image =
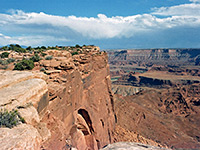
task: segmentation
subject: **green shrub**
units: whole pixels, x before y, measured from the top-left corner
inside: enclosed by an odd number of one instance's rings
[[[3,52],[0,56],[2,58],[8,58],[8,57],[10,53],[6,52]]]
[[[79,53],[77,52],[78,51],[74,52],[71,53],[73,57],[73,55],[78,55]]]
[[[41,46],[41,49],[46,49],[46,47],[45,46]]]
[[[2,51],[6,50],[9,50],[9,47],[8,46],[4,46],[0,48],[0,50],[4,50]]]
[[[20,53],[24,53],[28,51],[20,46],[21,45],[15,44],[17,45],[10,44],[9,46],[9,50],[12,50]]]
[[[32,70],[34,67],[34,62],[31,60],[24,59],[20,61],[20,62],[15,65],[14,70]]]
[[[31,51],[32,51],[31,45],[30,47],[29,45],[26,49],[26,50]]]
[[[46,60],[52,60],[53,56],[49,55],[50,56],[46,56],[45,59]]]
[[[42,72],[46,70],[45,69],[44,67],[39,70],[42,71]]]
[[[0,64],[3,65],[8,65],[8,64],[7,60],[0,60]]]
[[[42,52],[41,54],[43,58],[45,56],[48,54]]]
[[[77,44],[74,46],[77,48],[81,48],[81,46]]]
[[[0,64],[0,69],[6,70],[8,67],[7,65],[3,65],[2,67]]]
[[[32,62],[37,62],[41,60],[41,59],[37,53],[35,55],[30,58],[30,60],[34,61]]]
[[[10,59],[2,60],[0,58],[0,64],[3,65],[7,65],[15,61],[15,59],[13,58],[8,58]]]
[[[10,58],[6,60],[8,63],[9,64],[16,61],[15,60],[14,58]]]
[[[0,113],[0,127],[6,127],[11,128],[21,123],[25,123],[24,117],[23,119],[19,114],[17,110],[7,111],[9,110],[1,110]]]

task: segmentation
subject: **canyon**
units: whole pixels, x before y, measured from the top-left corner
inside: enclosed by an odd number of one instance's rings
[[[31,51],[22,52],[18,52],[11,50],[5,50],[9,53],[8,58],[3,58],[0,63],[0,110],[17,110],[25,121],[12,128],[0,127],[0,147],[3,149],[18,149],[51,150],[60,149],[65,150],[76,149],[81,150],[114,149],[170,149],[182,148],[197,149],[200,147],[200,132],[199,128],[200,122],[199,116],[200,112],[200,58],[200,50],[196,49],[160,49],[138,50],[111,50],[106,52],[102,51],[96,46],[77,46],[73,47],[57,47],[49,49],[35,49]],[[16,64],[25,60],[35,60],[33,69],[29,71],[25,70],[19,71],[16,70]],[[5,61],[12,60],[10,63],[6,65]]]
[[[174,149],[198,149],[200,146],[199,136],[200,137],[199,127],[200,123],[199,117],[200,111],[199,105],[200,101],[200,69],[199,65],[200,49],[147,49],[145,50],[116,50],[108,51],[112,85],[112,89],[114,93],[115,105],[115,111],[117,118],[115,142],[125,141],[134,142],[138,142],[133,135],[141,136],[146,139],[150,139],[155,142],[158,143],[164,147],[168,147]],[[146,144],[155,145],[155,143],[140,140]]]

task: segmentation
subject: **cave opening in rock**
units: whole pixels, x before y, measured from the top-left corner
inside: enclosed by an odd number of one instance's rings
[[[85,109],[79,109],[78,111],[78,115],[79,114],[83,117],[87,124],[89,128],[91,133],[95,132],[94,131],[92,124],[92,122],[88,113]]]

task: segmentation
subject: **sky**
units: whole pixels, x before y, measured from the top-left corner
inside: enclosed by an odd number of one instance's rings
[[[200,48],[200,0],[17,0],[0,0],[0,46],[11,44],[18,44],[26,46],[52,46],[59,45],[66,46],[79,44],[80,45],[95,45],[100,46],[101,49],[114,49],[137,48]]]

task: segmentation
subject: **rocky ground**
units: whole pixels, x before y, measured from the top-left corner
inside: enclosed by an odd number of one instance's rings
[[[116,51],[109,52],[109,60],[111,67],[111,74],[113,90],[115,97],[115,110],[117,118],[117,125],[114,133],[116,142],[122,141],[139,142],[156,146],[173,148],[194,149],[200,148],[200,139],[199,141],[200,133],[200,120],[198,116],[200,115],[200,72],[199,61],[200,51],[196,49],[172,50],[157,49],[159,50],[132,50]]]

